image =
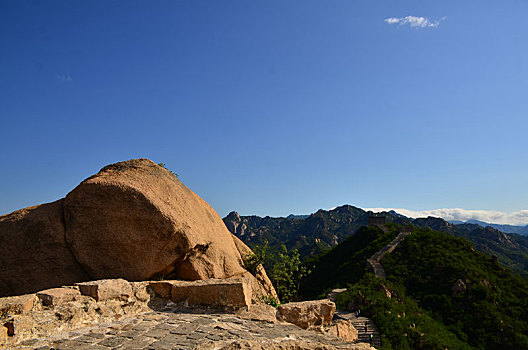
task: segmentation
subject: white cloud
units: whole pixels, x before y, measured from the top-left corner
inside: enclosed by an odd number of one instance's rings
[[[448,17],[444,17],[438,20],[431,20],[427,18],[423,17],[411,16],[402,17],[398,18],[394,17],[385,18],[385,22],[389,24],[409,25],[413,28],[423,28],[430,27],[434,28],[439,26],[441,22]]]
[[[70,75],[57,75],[56,77],[59,81],[64,82],[72,82],[73,80]]]
[[[398,18],[389,18],[385,19],[386,22],[390,24],[396,24],[400,22],[400,19]]]
[[[442,218],[446,220],[457,220],[464,221],[473,219],[495,224],[528,225],[528,210],[520,210],[516,212],[509,213],[491,210],[469,210],[457,208],[447,209],[449,208],[418,211],[414,211],[406,209],[396,208],[364,208],[364,210],[376,212],[387,211],[393,210],[398,213],[413,218],[433,216]]]

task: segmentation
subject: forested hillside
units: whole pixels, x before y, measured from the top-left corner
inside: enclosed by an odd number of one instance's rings
[[[305,297],[322,296],[332,288],[348,286],[348,291],[338,296],[338,304],[341,308],[351,310],[361,309],[362,313],[372,318],[378,327],[382,336],[382,349],[528,349],[528,279],[517,274],[499,264],[497,259],[477,251],[470,241],[427,228],[417,228],[391,253],[381,261],[387,275],[387,281],[375,277],[366,269],[366,258],[393,238],[398,233],[398,227],[393,224],[387,234],[375,227],[365,227],[325,254],[309,261],[313,266],[313,273],[304,280],[301,291]]]

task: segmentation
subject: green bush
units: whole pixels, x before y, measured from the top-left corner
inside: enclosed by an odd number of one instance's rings
[[[267,295],[269,296],[261,296],[260,299],[263,303],[270,305],[276,308],[279,306],[279,301],[274,297]]]
[[[167,170],[175,176],[177,177],[175,178],[179,178],[179,174],[176,173],[171,170],[168,169],[165,163],[161,162],[157,164],[159,165],[159,166]]]

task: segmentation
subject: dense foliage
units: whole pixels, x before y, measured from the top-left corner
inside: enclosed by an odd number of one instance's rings
[[[497,259],[476,251],[471,243],[466,240],[428,229],[420,229],[407,238],[396,250],[382,261],[388,280],[403,286],[408,296],[418,301],[419,306],[430,312],[435,319],[440,321],[460,339],[479,349],[528,349],[528,279],[515,274],[500,265]]]
[[[257,270],[258,266],[262,264],[265,268],[281,302],[284,303],[300,300],[299,294],[301,281],[311,272],[306,266],[301,263],[299,252],[295,249],[288,251],[285,245],[281,245],[279,250],[269,251],[267,241],[262,245],[255,245],[252,247],[253,253],[245,255],[243,259],[245,267],[250,273],[254,274]],[[264,301],[275,306],[277,301],[273,299],[266,300]]]
[[[456,349],[472,349],[469,345],[460,340],[441,323],[434,319],[411,298],[406,298],[403,288],[380,279],[369,273],[364,276],[361,280],[349,287],[346,292],[337,295],[337,306],[342,309],[351,308],[355,309],[360,308],[362,313],[371,317],[380,332],[382,345],[381,349],[385,350],[394,349],[429,349],[433,350]],[[391,298],[387,297],[387,290],[390,290]]]
[[[470,241],[426,228],[417,228],[392,253],[387,255],[382,261],[388,280],[377,279],[364,268],[366,255],[361,252],[388,239],[394,227],[388,234],[370,226],[357,231],[359,235],[354,241],[353,236],[320,258],[327,266],[317,264],[311,277],[312,292],[326,292],[329,288],[343,286],[343,280],[349,278],[348,292],[338,295],[338,307],[351,310],[359,308],[377,324],[382,337],[382,348],[390,349],[528,349],[528,279],[517,274],[502,266],[496,258],[477,251]],[[331,277],[328,282],[324,280],[324,273],[330,274],[330,261],[335,261],[333,269],[347,273],[339,280]],[[349,276],[350,266],[357,266],[355,270],[359,275]]]
[[[363,226],[353,235],[349,237],[330,251],[320,256],[308,260],[306,264],[312,267],[312,273],[305,278],[301,286],[301,293],[305,299],[309,299],[319,297],[325,297],[328,292],[333,288],[340,288],[356,282],[367,272],[366,259],[371,256],[394,239],[398,233],[398,228],[393,224],[387,234],[377,227],[369,226],[370,227]]]
[[[495,255],[502,264],[509,267],[514,271],[523,275],[528,275],[528,237],[515,234],[507,234],[489,226],[485,227],[475,224],[463,224],[453,225],[440,218],[421,218],[413,220],[413,224],[420,227],[425,227],[451,234],[455,236],[462,237],[472,242],[477,250],[491,255]]]

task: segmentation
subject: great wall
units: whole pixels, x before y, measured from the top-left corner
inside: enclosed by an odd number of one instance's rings
[[[411,229],[405,229],[400,232],[394,240],[367,259],[367,265],[370,270],[379,278],[386,279],[386,274],[380,262],[385,256],[393,251],[406,237],[412,233]]]
[[[335,304],[328,300],[285,304],[276,309],[269,305],[251,303],[251,282],[244,278],[234,278],[229,280],[213,279],[192,282],[178,281],[159,281],[131,282],[121,279],[102,280],[55,288],[21,296],[0,298],[0,309],[2,313],[2,324],[0,328],[0,349],[20,349],[59,350],[82,349],[102,350],[117,349],[123,350],[200,349],[287,349],[312,350],[371,349],[368,344],[358,342],[357,332],[349,321],[334,319]]]
[[[353,313],[341,310],[336,310],[336,317],[338,318],[350,320],[358,332],[358,341],[367,342],[376,347],[381,346],[381,340],[379,332],[375,324],[370,318],[358,315],[355,312]],[[395,250],[398,245],[409,235],[413,232],[410,228],[403,228],[395,238],[388,244],[367,259],[367,268],[379,278],[386,279],[386,274],[380,261],[388,254]],[[369,224],[377,227],[384,232],[388,232],[384,217],[373,216],[369,218]],[[345,289],[335,289],[329,296],[331,300],[335,300],[335,295],[347,290]],[[386,290],[387,296],[390,297],[390,292]]]

